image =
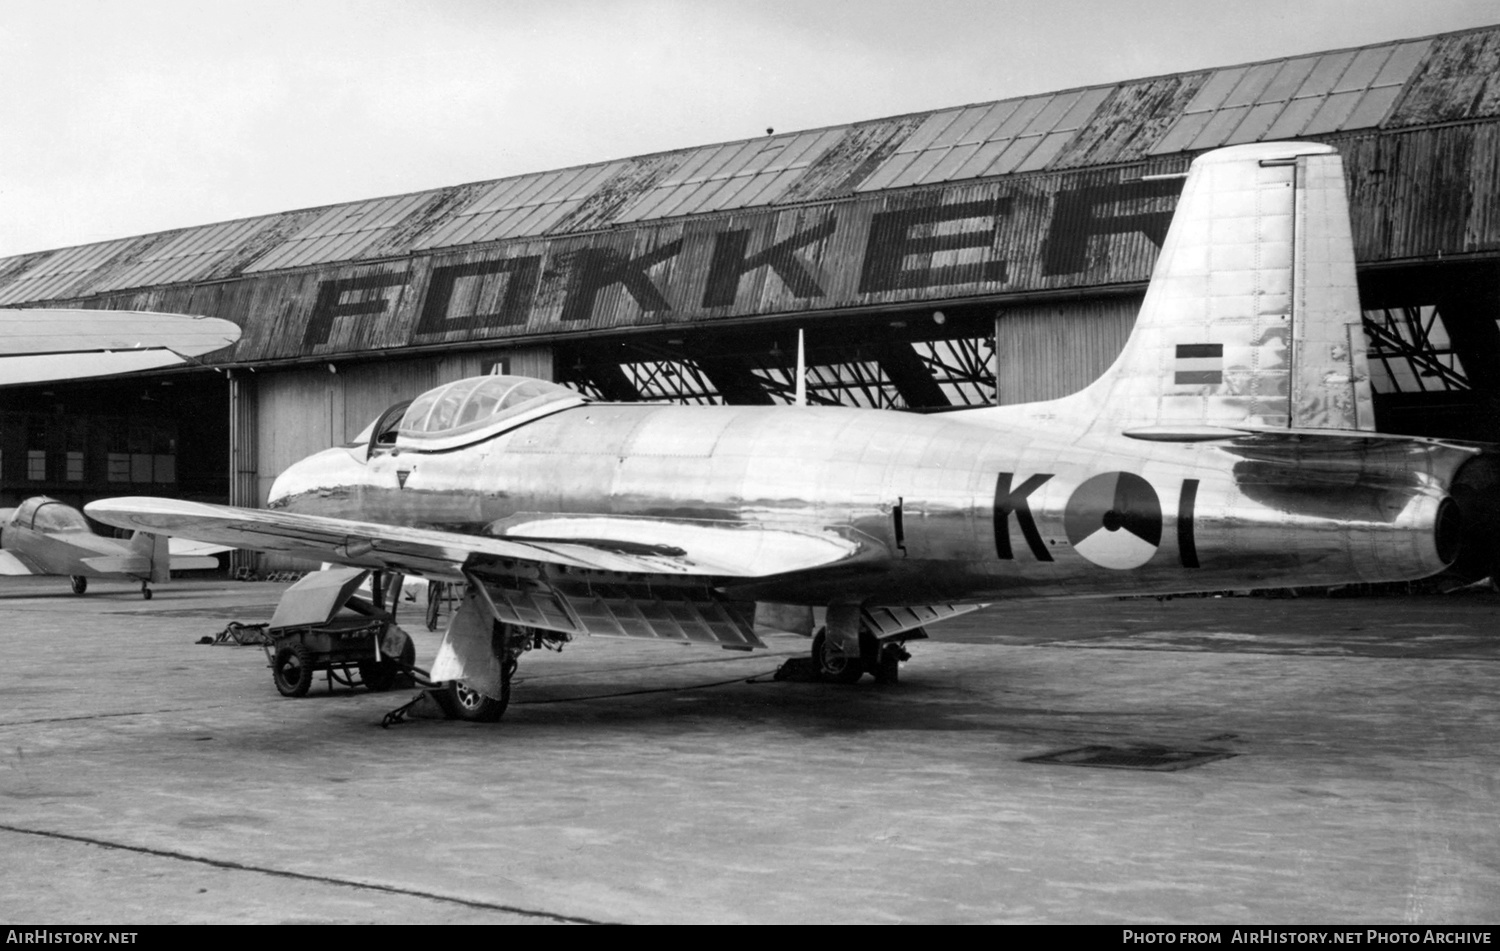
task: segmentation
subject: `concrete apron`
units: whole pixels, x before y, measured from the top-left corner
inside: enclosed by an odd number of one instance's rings
[[[259,648],[194,645],[230,620],[265,620],[284,585],[174,582],[147,605],[124,583],[73,598],[64,579],[0,579],[0,845],[0,918],[31,923],[226,921],[1016,922],[1489,923],[1500,909],[1500,650],[1491,637],[1500,603],[1493,595],[1441,598],[1146,600],[1002,606],[934,628],[893,687],[772,682],[779,661],[807,651],[805,638],[780,638],[756,655],[600,638],[523,656],[506,719],[490,726],[420,719],[382,731],[380,717],[414,695],[316,686],[302,701],[278,696]],[[1224,750],[1239,755],[1175,773],[1028,764],[1024,757],[1093,745]],[[440,638],[406,616],[422,665],[431,664]]]

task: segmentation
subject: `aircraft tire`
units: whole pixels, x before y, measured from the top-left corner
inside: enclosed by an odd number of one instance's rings
[[[496,722],[501,719],[508,706],[511,690],[511,681],[516,665],[515,660],[509,660],[504,667],[501,685],[501,698],[497,700],[464,687],[461,681],[452,681],[432,691],[434,698],[449,718],[473,722]]]
[[[882,648],[879,652],[873,673],[877,684],[896,684],[899,679],[899,673],[900,655],[894,650]]]
[[[291,642],[277,649],[275,653],[272,666],[273,680],[278,690],[284,697],[303,697],[308,693],[314,676],[307,649],[301,643]]]
[[[864,665],[861,658],[852,658],[827,651],[826,629],[819,629],[813,640],[812,649],[812,658],[820,678],[827,682],[847,684],[853,684],[860,680],[864,672]]]
[[[142,596],[144,600],[151,600],[153,596],[153,591],[148,588],[142,588]]]
[[[86,576],[70,576],[70,584],[72,592],[76,595],[82,595],[86,592],[88,580]]]

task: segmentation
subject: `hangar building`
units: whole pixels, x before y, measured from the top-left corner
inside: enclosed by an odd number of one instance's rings
[[[74,503],[111,495],[156,494],[257,506],[287,463],[354,436],[392,403],[454,378],[497,371],[555,379],[600,399],[770,403],[790,400],[798,329],[806,332],[810,400],[851,405],[920,409],[1052,398],[1080,388],[1106,368],[1127,337],[1190,159],[1213,147],[1257,141],[1307,138],[1339,147],[1345,159],[1380,429],[1500,440],[1500,26],[902,115],[233,221],[0,259],[0,306],[73,306],[182,312],[228,318],[243,326],[242,340],[201,367],[112,380],[0,390],[0,506],[43,492]]]

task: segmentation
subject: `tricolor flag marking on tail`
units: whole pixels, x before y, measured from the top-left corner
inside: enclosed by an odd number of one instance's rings
[[[1174,385],[1217,385],[1223,383],[1223,344],[1178,344],[1176,348]]]

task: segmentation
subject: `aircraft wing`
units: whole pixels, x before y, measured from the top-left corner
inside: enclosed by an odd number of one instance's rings
[[[240,337],[240,328],[231,321],[190,315],[84,309],[0,309],[0,386],[108,375],[169,367],[233,344]]]
[[[674,575],[702,579],[753,579],[856,561],[880,543],[862,536],[773,529],[713,522],[673,522],[664,520],[608,517],[586,518],[536,518],[498,528],[502,535],[477,535],[256,509],[248,509],[156,498],[134,497],[94,501],[84,508],[91,517],[107,524],[240,548],[283,553],[312,560],[406,572],[459,582],[465,569],[514,563],[605,571],[640,576]]]
[[[9,551],[0,550],[0,575],[15,576],[20,576],[44,573],[31,566],[28,562]]]

